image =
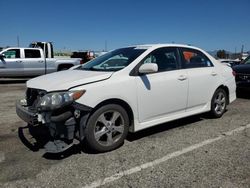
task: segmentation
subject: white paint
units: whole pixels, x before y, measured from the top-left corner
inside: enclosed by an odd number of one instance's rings
[[[29,80],[27,83],[27,88],[35,88],[45,90],[48,92],[52,92],[68,90],[86,90],[85,94],[76,101],[79,103],[93,108],[102,102],[111,99],[117,99],[122,100],[128,104],[133,112],[134,120],[133,125],[130,130],[135,132],[143,129],[167,122],[192,115],[210,111],[211,107],[210,102],[215,91],[219,86],[223,85],[228,88],[230,99],[229,103],[236,99],[235,91],[236,87],[235,79],[232,73],[231,67],[225,66],[201,49],[185,45],[171,44],[157,44],[155,45],[133,46],[147,49],[132,62],[121,70],[113,72],[108,71],[110,67],[107,62],[110,60],[120,58],[116,55],[112,56],[107,56],[94,67],[99,68],[106,67],[107,72],[101,71],[97,71],[71,70],[49,74]],[[180,69],[169,71],[159,71],[152,74],[147,74],[143,76],[130,76],[131,71],[138,66],[141,61],[145,61],[145,66],[152,66],[147,64],[147,60],[151,62],[151,55],[153,56],[155,50],[159,50],[160,57],[164,57],[168,52],[167,48],[184,48],[197,51],[207,56],[214,66],[207,67]],[[156,65],[150,68],[152,68],[156,70]],[[123,66],[116,66],[117,69]],[[162,47],[167,50],[162,51]]]
[[[122,171],[113,175],[109,177],[103,178],[105,179],[100,179],[88,185],[86,185],[82,188],[95,188],[117,180],[123,177],[124,176],[133,174],[141,171],[144,169],[146,169],[160,164],[169,160],[173,158],[175,158],[184,154],[200,148],[220,140],[228,136],[232,136],[232,135],[250,128],[250,124],[248,124],[248,125],[240,127],[230,131],[226,132],[219,136],[215,138],[209,139],[199,143],[195,144],[183,149],[169,154],[161,158],[155,160],[132,168],[125,171]]]
[[[0,163],[4,161],[5,160],[5,156],[4,152],[1,152],[0,150]]]

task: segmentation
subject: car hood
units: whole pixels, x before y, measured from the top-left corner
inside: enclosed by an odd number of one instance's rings
[[[250,64],[242,64],[240,65],[234,66],[233,69],[236,73],[239,73],[250,74]]]
[[[33,88],[45,90],[48,92],[54,91],[67,90],[73,87],[90,83],[104,80],[110,78],[113,73],[114,72],[104,72],[76,70],[65,70],[67,71],[62,71],[41,76],[35,78],[28,81],[27,83],[27,87],[29,88]]]

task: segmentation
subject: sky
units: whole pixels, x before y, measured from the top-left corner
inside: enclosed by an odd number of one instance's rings
[[[139,44],[166,43],[173,43],[188,44],[196,46],[208,51],[222,49],[234,52],[239,52],[243,44],[245,52],[250,50],[250,0],[169,0],[66,0],[0,0],[0,13],[1,17],[0,36],[0,46],[17,46],[17,37],[19,37],[20,46],[25,47],[34,41],[52,41],[56,50],[103,50],[106,48],[109,50],[130,45]]]

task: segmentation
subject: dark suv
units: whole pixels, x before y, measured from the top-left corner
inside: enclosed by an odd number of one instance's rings
[[[234,70],[236,74],[235,79],[236,77],[237,91],[247,90],[250,91],[250,56],[248,56],[243,62],[242,64],[238,65],[233,67],[233,71]]]

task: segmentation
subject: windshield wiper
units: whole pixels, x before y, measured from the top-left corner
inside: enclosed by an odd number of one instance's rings
[[[80,69],[85,70],[98,70],[94,68],[93,67],[87,68],[85,68],[83,67]]]
[[[115,68],[109,69],[100,69],[92,67],[88,68],[85,68],[81,67],[80,70],[94,71],[98,71],[107,72],[111,72],[120,70],[122,69],[113,69]]]

